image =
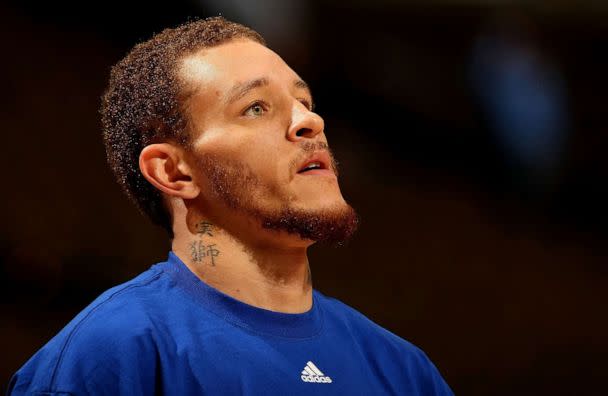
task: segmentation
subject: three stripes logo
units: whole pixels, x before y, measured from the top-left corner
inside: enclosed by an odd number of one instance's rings
[[[302,381],[306,382],[319,383],[332,383],[331,377],[325,376],[321,370],[312,362],[308,361],[301,373],[301,377]]]

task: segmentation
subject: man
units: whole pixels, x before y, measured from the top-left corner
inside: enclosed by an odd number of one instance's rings
[[[78,315],[14,375],[9,387],[9,394],[69,395],[92,394],[122,395],[265,394],[365,394],[451,394],[450,390],[424,352],[380,327],[351,308],[312,289],[306,249],[317,241],[339,243],[349,238],[358,224],[354,210],[342,198],[336,175],[336,168],[328,148],[322,118],[314,113],[310,88],[253,30],[221,18],[210,18],[166,30],[136,47],[113,68],[108,89],[103,97],[102,120],[109,163],[125,192],[147,216],[167,229],[172,238],[172,249],[166,262],[159,263],[129,282],[108,290]]]

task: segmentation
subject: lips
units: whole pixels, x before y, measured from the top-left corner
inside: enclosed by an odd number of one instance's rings
[[[320,151],[314,153],[303,161],[299,166],[297,172],[298,174],[319,173],[314,171],[331,171],[331,166],[330,168],[331,160],[328,151]]]

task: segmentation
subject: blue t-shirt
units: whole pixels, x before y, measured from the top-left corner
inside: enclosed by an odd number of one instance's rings
[[[301,314],[279,313],[247,305],[207,285],[194,275],[174,253],[170,252],[167,261],[156,265],[130,281],[108,290],[81,312],[18,371],[11,380],[8,391],[9,395],[156,395],[317,395],[453,395],[435,367],[421,350],[371,321],[355,310],[314,290],[312,310]]]

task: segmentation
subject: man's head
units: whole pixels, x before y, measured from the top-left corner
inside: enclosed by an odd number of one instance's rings
[[[176,199],[226,228],[248,229],[249,225],[268,230],[284,231],[305,240],[339,241],[348,238],[356,227],[356,215],[341,195],[334,172],[335,166],[327,148],[323,120],[312,111],[312,97],[307,85],[279,56],[266,47],[262,38],[254,31],[221,18],[213,18],[185,24],[175,29],[170,29],[137,46],[113,68],[109,87],[103,98],[102,117],[108,160],[120,184],[139,209],[171,233]],[[305,170],[306,165],[321,166],[316,170]]]

